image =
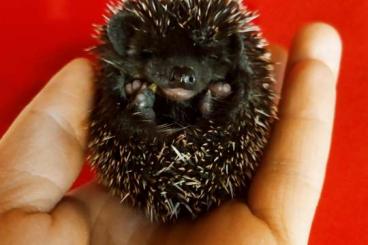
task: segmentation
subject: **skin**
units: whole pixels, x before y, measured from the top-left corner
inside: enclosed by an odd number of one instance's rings
[[[172,225],[155,225],[148,222],[139,211],[120,205],[119,201],[93,182],[68,194],[70,187],[77,177],[84,162],[88,120],[93,94],[93,71],[89,62],[83,59],[74,60],[63,68],[46,86],[22,112],[0,141],[0,230],[1,244],[112,244],[256,244],[307,244],[311,226],[323,183],[330,145],[335,106],[336,84],[340,64],[341,40],[335,29],[323,23],[315,23],[306,26],[297,33],[289,53],[281,47],[271,46],[276,67],[277,87],[281,94],[279,119],[276,123],[264,159],[251,187],[246,204],[238,201],[229,202],[195,221],[187,221]]]

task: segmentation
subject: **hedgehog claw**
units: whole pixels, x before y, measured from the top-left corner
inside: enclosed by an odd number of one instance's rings
[[[141,91],[147,87],[146,83],[145,83],[140,80],[133,80],[133,81],[126,84],[125,86],[125,90],[127,95],[132,95],[136,94],[140,91]]]
[[[223,82],[217,82],[213,84],[212,83],[209,87],[210,92],[211,91],[214,96],[215,97],[220,98],[224,98],[231,94],[231,88],[230,84]]]
[[[199,109],[204,117],[208,117],[212,111],[212,100],[213,98],[212,93],[209,89],[202,99],[199,105]]]

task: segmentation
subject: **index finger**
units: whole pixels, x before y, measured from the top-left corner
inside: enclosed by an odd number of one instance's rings
[[[325,24],[318,23],[307,26],[297,35],[290,53],[289,69],[282,96],[279,116],[280,120],[276,123],[264,160],[251,188],[249,196],[249,205],[254,214],[266,221],[277,234],[282,241],[292,244],[307,244],[309,232],[322,187],[329,150],[334,116],[336,82],[341,50],[340,38],[335,29]]]
[[[93,73],[90,63],[83,59],[77,59],[65,66],[45,87],[21,113],[0,141],[0,213],[17,208],[21,208],[32,211],[49,212],[70,187],[78,175],[84,160],[84,151],[88,118],[93,91],[92,87]]]

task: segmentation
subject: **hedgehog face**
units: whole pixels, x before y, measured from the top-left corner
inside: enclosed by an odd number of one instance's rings
[[[139,40],[145,40],[142,42],[132,42],[131,50],[133,54],[131,58],[139,60],[139,64],[142,68],[145,78],[150,82],[155,82],[164,93],[170,98],[179,100],[188,99],[207,88],[211,81],[225,80],[227,75],[232,67],[231,59],[230,40],[225,40],[214,45],[209,46],[201,45],[195,42],[190,35],[192,33],[187,33],[183,31],[173,31],[165,37],[157,37],[151,38],[147,36]]]
[[[149,83],[155,82],[166,96],[172,99],[181,100],[188,99],[207,88],[209,84],[213,81],[225,80],[227,75],[233,66],[232,62],[235,51],[231,49],[234,46],[232,38],[222,40],[221,42],[204,44],[197,43],[189,32],[175,28],[164,37],[160,36],[150,36],[143,33],[136,33],[131,40],[128,51],[128,60],[134,60],[139,68],[143,71],[144,77]]]
[[[158,31],[152,24],[155,20],[151,19],[142,22],[138,17],[127,12],[122,12],[111,19],[107,30],[108,38],[116,52],[120,55],[126,70],[132,79],[138,79],[150,84],[155,83],[158,87],[160,92],[168,98],[173,100],[180,101],[188,100],[207,88],[211,82],[225,81],[229,73],[235,68],[242,49],[239,35],[235,34],[214,38],[214,31],[208,27],[204,29],[199,26],[196,28],[186,27],[177,22],[177,16],[171,19],[167,16],[165,30]]]

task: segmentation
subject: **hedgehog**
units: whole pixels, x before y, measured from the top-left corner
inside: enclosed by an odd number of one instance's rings
[[[273,68],[266,42],[258,26],[252,22],[258,16],[239,1],[227,0],[126,0],[110,4],[106,22],[98,28],[98,43],[92,51],[96,56],[98,71],[94,106],[90,117],[89,159],[100,183],[123,202],[141,209],[151,222],[170,223],[186,217],[194,219],[227,201],[244,196],[260,162],[269,137],[271,127],[276,115]]]

